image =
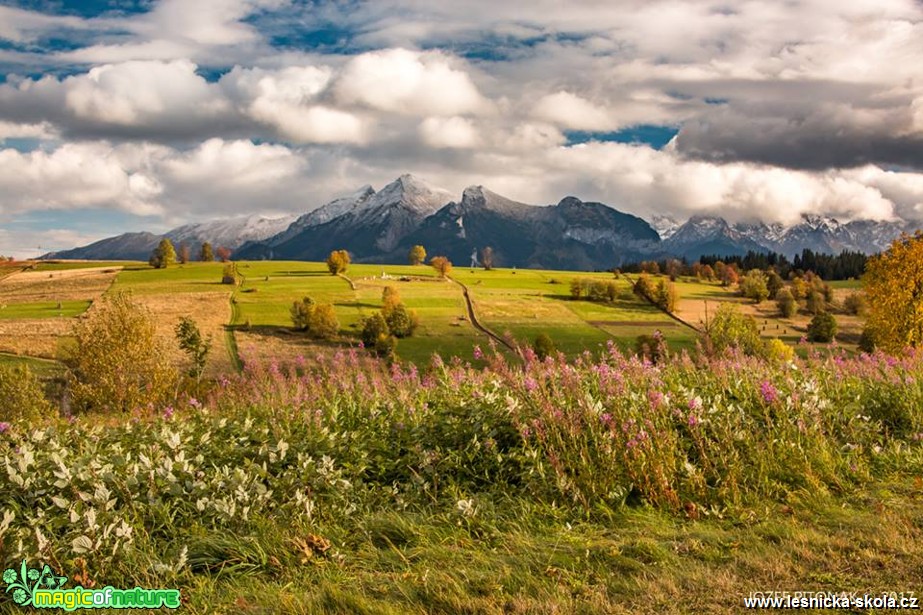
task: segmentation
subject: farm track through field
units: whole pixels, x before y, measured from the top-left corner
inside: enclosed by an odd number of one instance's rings
[[[474,311],[473,303],[470,297],[469,290],[466,285],[459,281],[452,278],[446,278],[461,287],[463,292],[463,297],[465,301],[469,319],[474,327],[476,329],[509,349],[519,356],[518,349],[479,322]]]
[[[236,372],[240,372],[243,367],[239,354],[239,350],[234,328],[238,323],[240,316],[240,309],[236,300],[238,294],[239,288],[243,286],[246,281],[246,276],[239,273],[241,279],[240,282],[230,294],[228,299],[230,308],[230,315],[228,323],[225,327],[225,344],[232,366]]]

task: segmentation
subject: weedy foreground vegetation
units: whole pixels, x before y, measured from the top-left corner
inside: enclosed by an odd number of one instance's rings
[[[0,567],[42,561],[83,587],[179,587],[184,609],[192,613],[582,613],[738,612],[751,591],[915,592],[923,557],[923,352],[914,348],[918,328],[875,329],[879,340],[893,339],[903,351],[858,353],[843,347],[800,344],[797,353],[779,340],[766,340],[755,322],[724,306],[715,312],[695,351],[670,349],[656,334],[632,355],[612,339],[598,351],[558,353],[550,336],[515,352],[476,345],[468,357],[414,362],[378,359],[366,349],[333,344],[289,360],[266,360],[243,355],[243,370],[203,377],[213,342],[187,318],[174,331],[187,358],[179,370],[173,356],[160,347],[153,317],[125,294],[104,298],[74,330],[63,397],[47,399],[42,382],[22,363],[0,363]],[[471,291],[496,323],[503,319],[503,303],[517,299],[508,274]],[[345,309],[365,308],[385,322],[404,298],[427,317],[411,286],[379,312],[378,285],[356,291],[371,299],[366,306],[326,304]],[[290,318],[302,312],[290,310],[294,287],[263,316]],[[617,309],[631,297],[614,286],[612,305],[583,302],[581,310]],[[260,317],[257,300],[249,295],[238,307]],[[309,330],[317,306],[302,301]],[[342,279],[330,276],[338,294],[350,296]],[[11,601],[3,601],[0,610],[17,612]]]
[[[782,366],[736,354],[697,361],[683,354],[656,365],[612,350],[599,356],[535,358],[527,350],[525,366],[509,365],[501,354],[490,354],[487,368],[437,361],[427,370],[382,363],[354,350],[290,365],[252,363],[203,395],[125,415],[92,415],[5,424],[1,435],[0,544],[4,567],[26,559],[48,562],[85,586],[180,587],[189,612],[673,612],[738,610],[746,593],[768,589],[913,589],[923,555],[920,471],[923,463],[923,388],[920,355],[817,355]]]

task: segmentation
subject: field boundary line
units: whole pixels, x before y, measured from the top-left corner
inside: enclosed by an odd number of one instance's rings
[[[469,319],[474,327],[476,329],[515,353],[519,356],[519,350],[503,338],[499,336],[485,326],[477,319],[472,300],[471,300],[468,287],[463,283],[453,278],[446,276],[449,281],[454,283],[461,287],[463,292],[463,296],[468,314]]]
[[[638,296],[661,312],[668,316],[668,317],[698,333],[703,333],[702,330],[658,305],[648,297],[641,295],[636,295]],[[620,275],[631,285],[633,293],[636,283],[626,274],[622,273]]]

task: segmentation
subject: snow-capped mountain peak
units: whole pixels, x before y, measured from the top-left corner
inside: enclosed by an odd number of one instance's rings
[[[295,216],[286,216],[275,218],[269,218],[259,215],[252,215],[190,224],[178,227],[164,235],[177,244],[185,243],[190,245],[197,244],[207,241],[216,246],[225,246],[233,249],[248,241],[261,241],[273,236],[287,228],[294,220]]]
[[[665,215],[654,215],[650,223],[662,240],[665,240],[672,236],[678,230],[682,224],[672,217]]]

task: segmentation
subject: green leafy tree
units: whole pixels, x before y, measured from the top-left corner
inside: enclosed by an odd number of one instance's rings
[[[826,311],[826,302],[823,294],[815,290],[811,290],[807,296],[806,306],[808,311],[812,314],[816,315]]]
[[[547,333],[543,332],[537,335],[532,345],[532,348],[535,354],[538,359],[544,361],[545,359],[554,355],[556,351],[556,349],[552,339]]]
[[[784,288],[776,294],[776,302],[780,312],[784,318],[791,318],[798,312],[798,304],[790,290]]]
[[[604,302],[608,299],[608,282],[601,280],[596,280],[589,283],[588,297],[591,301]]]
[[[739,283],[740,292],[742,296],[751,299],[758,304],[766,300],[770,295],[767,277],[761,270],[753,269],[748,272]]]
[[[635,347],[636,355],[640,357],[648,360],[652,363],[658,363],[668,356],[668,351],[665,340],[661,332],[658,330],[651,334],[645,334],[639,335],[636,339]]]
[[[726,302],[720,305],[713,318],[706,324],[705,339],[706,343],[714,352],[721,353],[730,348],[736,348],[749,355],[760,355],[763,348],[757,323],[751,316],[740,313],[736,307]]]
[[[363,345],[380,357],[389,358],[393,357],[396,348],[397,342],[395,338],[391,333],[387,323],[384,318],[380,313],[375,313],[363,321],[363,326],[361,334]]]
[[[222,284],[229,284],[234,285],[238,284],[239,280],[237,265],[236,263],[228,263],[223,267]]]
[[[397,339],[392,335],[387,335],[381,334],[376,340],[372,348],[375,354],[380,357],[390,360],[394,357],[397,345]]]
[[[314,307],[309,316],[309,321],[308,330],[312,336],[320,339],[327,340],[335,338],[339,331],[340,326],[333,305],[329,304],[319,304]]]
[[[403,303],[398,303],[385,316],[388,327],[391,333],[398,338],[404,338],[412,336],[419,323],[417,315],[414,311],[407,310]]]
[[[868,301],[867,325],[877,346],[888,352],[897,352],[906,347],[917,347],[923,344],[923,232],[918,231],[914,236],[903,235],[892,243],[887,251],[869,260],[863,280],[864,288]]]
[[[199,260],[203,262],[212,262],[215,258],[212,245],[206,241],[201,246],[199,257]]]
[[[572,299],[577,300],[581,299],[584,294],[584,286],[581,280],[575,278],[571,280],[570,285],[570,294]]]
[[[189,376],[198,382],[205,370],[212,343],[211,338],[204,338],[194,320],[189,317],[182,317],[180,321],[175,328],[175,334],[181,350],[185,352],[190,359],[191,365],[187,372]]]
[[[408,255],[408,259],[411,265],[420,265],[425,262],[427,254],[424,246],[420,245],[414,245],[410,250]]]
[[[784,286],[784,281],[780,275],[774,270],[770,269],[766,276],[766,281],[770,299],[775,299]]]
[[[351,260],[349,253],[345,250],[337,250],[331,252],[326,261],[328,269],[332,275],[337,275],[345,272],[350,264]]]
[[[178,375],[163,339],[157,335],[154,321],[150,313],[123,292],[112,295],[105,295],[95,303],[88,315],[74,326],[72,335],[74,342],[66,360],[71,396],[75,410],[96,410],[108,412],[125,412],[165,403],[175,396]]]
[[[390,330],[385,319],[381,314],[376,312],[372,315],[364,319],[361,334],[361,338],[363,343],[366,348],[373,348],[378,339],[382,335],[390,335]]]
[[[300,301],[295,301],[290,310],[291,319],[296,329],[302,331],[308,331],[311,321],[311,316],[316,306],[315,301],[311,298],[306,296]]]
[[[835,337],[838,327],[837,322],[834,316],[827,312],[821,312],[813,317],[807,329],[807,336],[810,341],[826,343],[832,341]]]
[[[857,347],[862,351],[868,353],[872,353],[876,351],[878,347],[873,330],[866,326],[863,330]]]
[[[152,253],[148,263],[155,268],[165,268],[176,263],[176,251],[171,241],[167,238],[163,238]]]

